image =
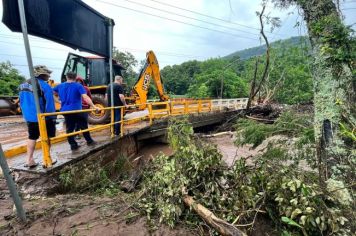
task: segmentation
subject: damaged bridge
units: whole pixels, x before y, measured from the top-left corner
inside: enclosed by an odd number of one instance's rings
[[[112,136],[110,130],[110,124],[93,126],[89,128],[93,137],[96,142],[94,146],[87,146],[84,138],[77,140],[80,148],[73,152],[66,141],[67,134],[64,133],[63,124],[63,119],[59,117],[57,127],[57,136],[51,140],[51,144],[48,154],[43,150],[43,140],[39,141],[34,156],[36,162],[41,163],[45,162],[44,155],[48,155],[52,163],[50,167],[40,165],[35,168],[31,169],[24,167],[26,156],[26,127],[18,120],[13,127],[19,130],[21,126],[23,131],[18,133],[20,137],[15,137],[9,135],[9,127],[11,127],[11,122],[4,124],[0,119],[0,131],[5,134],[5,140],[0,139],[9,165],[15,175],[15,179],[23,192],[41,192],[50,193],[58,188],[60,173],[67,168],[72,168],[77,169],[79,173],[81,169],[90,168],[94,171],[99,167],[111,162],[115,162],[117,158],[122,157],[133,159],[145,141],[151,139],[166,142],[166,137],[168,122],[171,117],[187,116],[194,129],[203,129],[210,126],[222,123],[239,113],[246,107],[247,99],[243,99],[197,100],[153,103],[149,104],[147,110],[129,114],[124,117],[122,124],[122,136]],[[12,139],[14,142],[7,142]]]

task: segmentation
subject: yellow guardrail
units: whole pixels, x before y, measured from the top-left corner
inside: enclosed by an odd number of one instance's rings
[[[136,107],[143,105],[147,105],[148,113],[143,115],[142,116],[124,120],[124,106],[110,107],[103,108],[99,110],[111,110],[111,120],[109,124],[97,125],[84,130],[77,131],[70,133],[61,134],[52,138],[47,137],[46,121],[45,121],[47,116],[62,115],[67,115],[80,113],[95,112],[95,109],[78,110],[61,112],[45,113],[38,114],[39,127],[41,136],[40,145],[42,149],[43,161],[43,167],[51,167],[53,163],[50,154],[50,144],[61,142],[68,137],[83,133],[83,132],[98,131],[110,128],[111,130],[111,137],[114,138],[114,125],[120,123],[121,127],[121,138],[124,133],[124,123],[129,124],[132,122],[137,122],[143,120],[149,120],[149,124],[152,125],[154,119],[170,116],[183,115],[221,110],[221,107],[217,107],[227,103],[226,99],[222,100],[199,99],[199,100],[188,99],[186,100],[159,102],[153,102],[137,105],[129,105],[129,107]],[[21,146],[8,151],[9,154],[14,155],[25,152],[25,147]],[[121,121],[114,122],[114,109],[117,109],[121,107]],[[247,101],[241,100],[235,99],[235,107],[243,107]]]

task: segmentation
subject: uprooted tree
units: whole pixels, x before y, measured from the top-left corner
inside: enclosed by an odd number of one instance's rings
[[[355,39],[351,34],[351,29],[345,26],[341,18],[341,14],[338,9],[338,5],[339,1],[325,0],[305,1],[307,0],[273,0],[278,7],[287,7],[294,4],[302,9],[305,22],[306,22],[314,60],[313,67],[314,105],[315,106],[314,123],[315,138],[320,169],[320,179],[325,180],[332,175],[342,174],[342,165],[350,159],[351,151],[355,144],[355,129],[356,123],[355,116],[356,112],[355,105],[356,97],[354,75],[355,58],[353,53],[355,49]]]

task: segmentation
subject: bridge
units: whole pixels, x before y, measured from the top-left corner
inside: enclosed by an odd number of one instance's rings
[[[219,99],[211,100],[207,99],[203,100],[199,99],[183,99],[164,102],[149,102],[145,110],[121,115],[123,119],[119,122],[121,126],[121,136],[113,136],[112,128],[115,123],[112,119],[108,124],[90,126],[88,129],[66,134],[64,128],[64,123],[63,115],[73,113],[95,111],[93,110],[86,110],[65,112],[45,113],[39,114],[39,122],[41,138],[36,144],[36,148],[34,156],[35,161],[42,164],[33,169],[29,169],[24,166],[26,159],[26,142],[27,136],[26,127],[22,124],[22,132],[17,130],[18,135],[16,136],[0,121],[0,130],[4,138],[0,138],[7,161],[10,167],[18,176],[29,175],[53,176],[53,173],[58,173],[67,166],[72,165],[81,165],[84,163],[92,162],[96,163],[112,161],[119,155],[130,157],[134,156],[137,152],[140,146],[140,142],[144,140],[154,138],[164,140],[169,117],[187,116],[191,124],[196,128],[212,125],[220,123],[245,108],[247,103],[248,98],[239,98],[237,99]],[[77,151],[72,152],[66,140],[68,136],[80,134],[86,131],[90,131],[97,144],[88,147],[83,139],[77,143],[81,146]],[[45,118],[56,114],[59,122],[56,126],[58,135],[52,138],[47,138]],[[108,107],[104,109],[113,111],[114,107]],[[14,124],[17,129],[21,126]]]

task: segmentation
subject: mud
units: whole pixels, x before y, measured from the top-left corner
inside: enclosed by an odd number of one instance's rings
[[[7,150],[11,147],[23,144],[26,139],[27,135],[27,128],[26,124],[21,116],[11,116],[7,117],[0,117],[0,134],[1,132],[0,140],[3,150]]]
[[[162,225],[155,227],[148,225],[145,217],[140,216],[140,212],[130,205],[132,201],[128,200],[120,194],[111,198],[101,196],[77,195],[60,195],[48,198],[39,198],[33,197],[24,200],[24,205],[28,221],[27,223],[22,223],[14,216],[11,199],[7,196],[0,199],[0,235],[93,235],[126,235],[124,236],[167,235],[175,236],[182,235],[198,235],[192,230],[181,226],[171,230],[168,226]]]

